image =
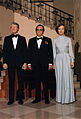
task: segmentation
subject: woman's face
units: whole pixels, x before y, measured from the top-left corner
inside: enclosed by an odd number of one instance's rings
[[[58,29],[58,31],[59,35],[63,35],[65,31],[65,29],[63,25],[61,25]]]

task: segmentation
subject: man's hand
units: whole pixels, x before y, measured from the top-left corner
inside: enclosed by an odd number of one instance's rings
[[[49,65],[49,69],[48,67],[49,70],[53,69],[52,65]]]
[[[53,69],[55,69],[55,64],[53,64]]]
[[[32,70],[31,63],[29,66],[28,64],[28,69],[31,70]]]
[[[4,65],[3,63],[3,68],[6,70],[8,67],[9,66],[5,63]]]
[[[27,68],[27,64],[25,62],[22,67],[22,69],[26,70]]]

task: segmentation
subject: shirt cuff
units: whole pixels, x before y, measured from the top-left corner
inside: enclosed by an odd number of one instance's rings
[[[74,62],[74,59],[72,57],[71,62]]]
[[[29,64],[27,65],[32,65],[30,64]]]
[[[49,65],[52,65],[50,62]]]

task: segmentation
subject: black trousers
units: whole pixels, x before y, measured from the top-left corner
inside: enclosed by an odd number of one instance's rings
[[[34,81],[35,89],[35,98],[36,100],[40,100],[41,98],[41,80],[43,84],[44,94],[45,100],[48,100],[49,99],[48,90],[48,67],[43,67],[39,66],[41,67],[37,66],[39,67],[34,67],[33,70]]]
[[[53,69],[48,71],[50,72],[48,73],[49,75],[48,83],[48,87],[50,90],[50,96],[53,100],[56,96],[56,83],[55,70]]]
[[[22,70],[20,67],[9,67],[8,70],[9,84],[9,101],[14,101],[14,97],[15,87],[15,75],[17,71],[18,86],[19,100],[22,100],[23,99],[24,87],[23,75]]]

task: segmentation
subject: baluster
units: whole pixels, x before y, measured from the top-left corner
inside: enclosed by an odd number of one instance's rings
[[[36,16],[36,5],[34,1],[34,16]]]
[[[49,8],[49,24],[50,22],[50,6]]]
[[[53,20],[53,24],[56,28],[57,24],[57,14],[58,12],[55,8],[52,13],[53,15],[52,14]]]
[[[47,23],[47,9],[46,8],[47,8],[45,4],[45,23],[46,25]]]

